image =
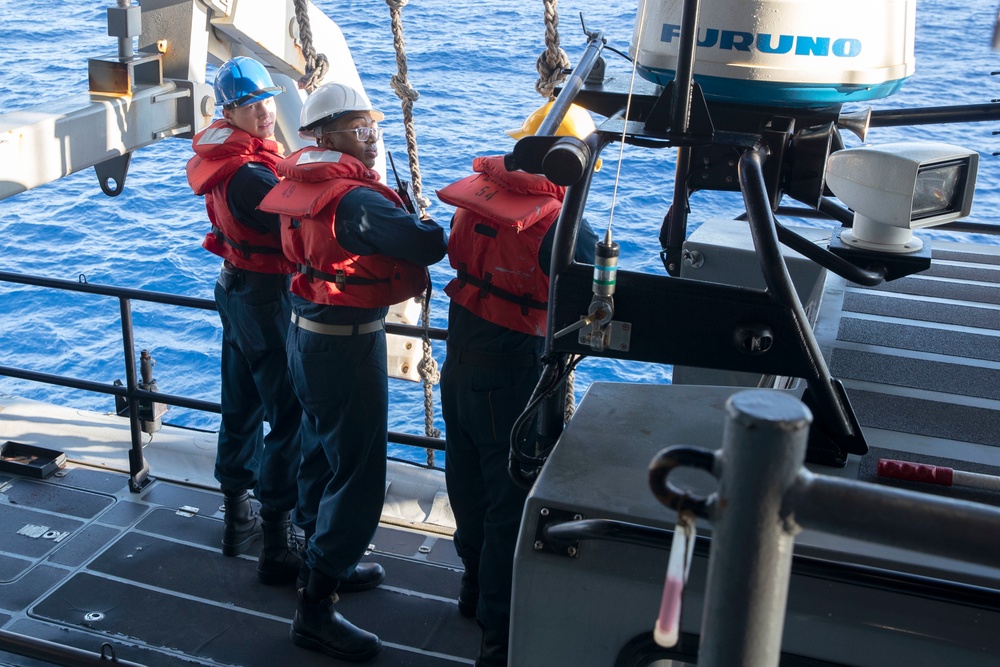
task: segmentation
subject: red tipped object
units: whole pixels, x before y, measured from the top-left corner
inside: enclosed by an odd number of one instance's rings
[[[877,464],[877,476],[882,477],[949,486],[964,486],[995,491],[1000,491],[1000,476],[956,470],[946,467],[880,458]]]
[[[877,476],[916,482],[930,483],[948,486],[953,485],[954,472],[952,468],[880,458],[877,464]]]

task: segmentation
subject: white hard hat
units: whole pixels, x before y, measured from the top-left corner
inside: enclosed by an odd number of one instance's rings
[[[305,101],[300,113],[300,123],[299,136],[307,140],[314,138],[313,130],[323,127],[343,114],[352,111],[369,111],[374,122],[384,120],[384,114],[373,109],[370,101],[363,91],[357,90],[346,84],[337,82],[333,82],[322,85],[310,94]]]

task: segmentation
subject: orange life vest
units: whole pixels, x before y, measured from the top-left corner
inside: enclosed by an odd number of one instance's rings
[[[402,201],[394,191],[379,182],[379,175],[354,157],[339,152],[311,147],[302,149],[280,163],[277,173],[284,178],[262,201],[260,209],[281,215],[281,237],[284,254],[296,265],[291,284],[292,292],[314,303],[365,308],[387,307],[423,293],[427,283],[427,268],[410,262],[377,254],[357,255],[346,251],[337,240],[335,220],[337,205],[346,193],[359,186],[374,189],[402,209]]]
[[[449,236],[448,253],[451,266],[457,270],[458,275],[444,290],[453,301],[494,324],[534,336],[545,336],[549,279],[539,265],[538,252],[545,235],[558,216],[566,190],[541,176],[522,172],[510,172],[505,169],[502,156],[476,158],[473,163],[474,174],[436,192],[441,200],[457,208]]]
[[[194,155],[187,163],[186,170],[189,183],[196,195],[205,195],[208,215],[212,228],[203,241],[203,247],[240,268],[263,273],[287,274],[292,272],[293,266],[282,254],[279,234],[258,231],[239,222],[233,217],[227,202],[228,186],[233,175],[243,165],[253,162],[263,163],[276,174],[276,168],[281,159],[281,148],[277,141],[258,139],[223,120],[218,120],[194,136],[193,143]]]

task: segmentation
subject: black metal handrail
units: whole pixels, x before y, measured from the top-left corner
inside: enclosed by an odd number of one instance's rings
[[[141,664],[117,657],[113,646],[107,642],[103,643],[99,653],[92,652],[38,638],[28,636],[6,630],[0,630],[0,650],[66,667],[102,667],[108,665],[115,667],[145,667]]]
[[[137,301],[205,310],[216,311],[216,303],[212,300],[152,291],[89,283],[82,274],[76,281],[43,277],[0,271],[0,282],[19,284],[112,297],[118,299],[121,319],[123,351],[126,375],[126,385],[111,384],[8,366],[0,366],[0,375],[30,381],[116,396],[122,398],[127,406],[130,425],[131,447],[129,453],[130,489],[135,492],[142,490],[151,480],[149,467],[143,457],[140,421],[140,403],[158,403],[206,412],[221,413],[220,403],[142,389],[138,386],[136,370],[134,338],[130,303]],[[443,329],[396,323],[386,323],[386,333],[422,338],[425,333],[431,340],[445,340],[448,332]],[[444,451],[444,439],[389,431],[388,440],[395,444]]]

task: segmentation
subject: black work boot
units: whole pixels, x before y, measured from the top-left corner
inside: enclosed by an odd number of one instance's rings
[[[291,583],[296,580],[302,565],[301,554],[302,550],[290,521],[289,512],[282,512],[262,508],[260,515],[262,522],[262,536],[263,540],[257,568],[258,581],[266,585],[279,585]]]
[[[226,556],[237,556],[243,553],[261,533],[261,524],[259,516],[253,512],[250,500],[249,493],[245,490],[235,492],[224,492],[224,528],[222,542],[222,553]]]
[[[359,563],[354,571],[349,577],[341,581],[338,592],[346,593],[361,592],[373,589],[379,586],[384,580],[386,575],[383,567],[378,563]]]
[[[479,655],[473,667],[508,667],[508,637],[504,634],[484,627],[480,623],[483,633]]]
[[[458,608],[460,613],[467,618],[474,618],[476,614],[480,589],[478,581],[478,569],[466,567],[462,577],[460,591],[458,599]]]
[[[306,589],[300,589],[297,594],[297,606],[290,632],[291,640],[295,645],[312,650],[319,651],[338,659],[353,662],[362,662],[372,659],[380,652],[382,645],[378,637],[353,625],[335,610],[335,605],[338,599],[335,593],[317,602],[310,602],[306,597]]]
[[[351,593],[367,591],[378,587],[385,579],[385,570],[379,563],[360,563],[348,578],[340,582],[337,593]],[[310,570],[304,561],[297,578],[297,588],[303,588],[308,585]]]

